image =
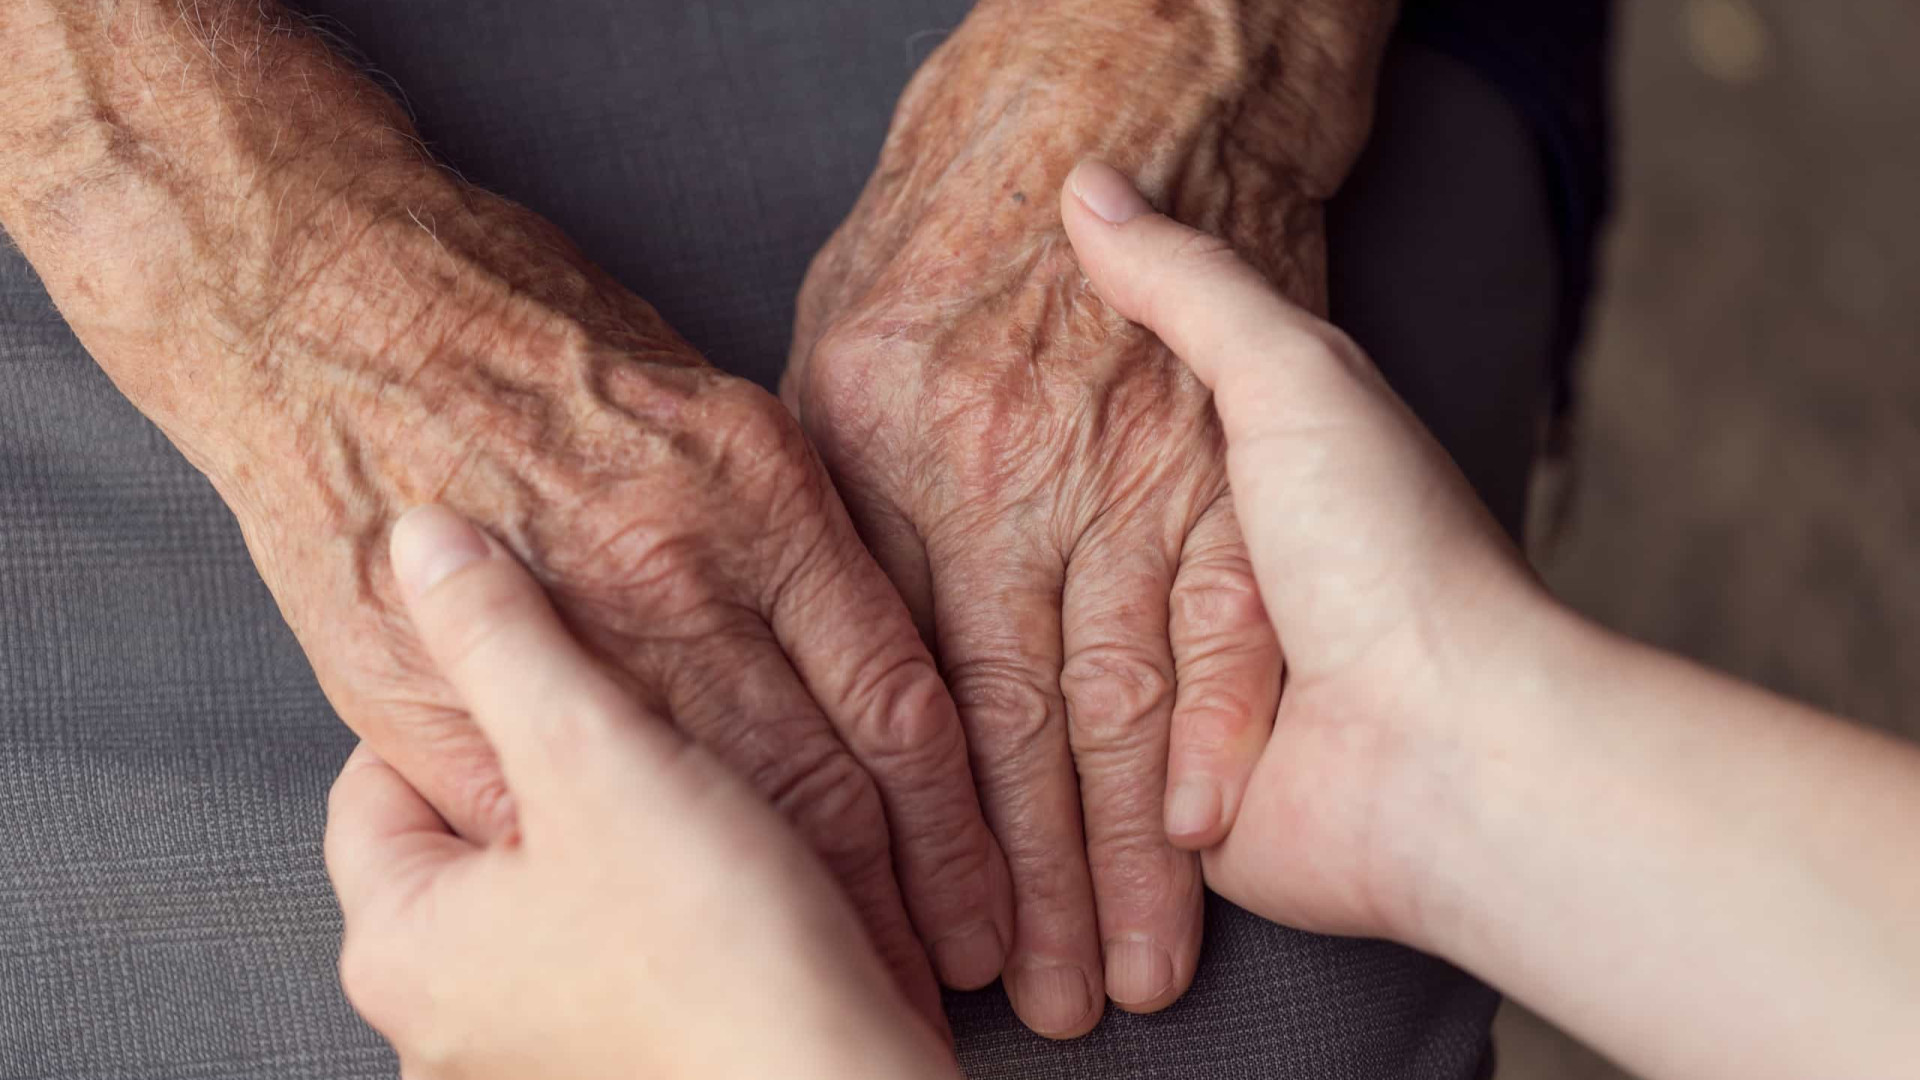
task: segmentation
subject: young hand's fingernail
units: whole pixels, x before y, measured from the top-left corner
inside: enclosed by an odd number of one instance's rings
[[[415,508],[402,516],[392,530],[391,555],[395,574],[404,593],[411,599],[423,596],[447,577],[468,565],[489,556],[490,548],[484,536],[472,525],[457,514],[440,506],[428,505]]]
[[[1130,179],[1103,162],[1089,160],[1080,164],[1069,177],[1069,187],[1084,206],[1109,223],[1122,224],[1142,214],[1150,212],[1151,208]]]
[[[1218,789],[1210,780],[1196,777],[1181,780],[1169,796],[1166,806],[1165,824],[1168,835],[1176,839],[1203,836],[1215,828],[1222,814],[1222,799]]]

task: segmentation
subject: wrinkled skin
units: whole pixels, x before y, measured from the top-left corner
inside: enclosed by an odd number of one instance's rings
[[[1249,570],[1229,494],[1222,442],[1207,393],[1153,337],[1110,312],[1086,286],[1061,230],[1054,193],[1081,156],[1102,155],[1137,175],[1181,218],[1228,235],[1301,302],[1325,307],[1320,205],[1361,139],[1286,130],[1277,55],[1196,16],[1147,15],[1056,25],[1027,9],[987,3],[928,62],[905,92],[876,172],[851,216],[817,258],[805,283],[783,395],[816,443],[866,542],[906,599],[958,702],[986,812],[1013,870],[1017,917],[1007,988],[1023,1020],[1045,1035],[1075,1035],[1097,1022],[1103,997],[1141,1012],[1166,1006],[1191,982],[1200,944],[1202,887],[1197,859],[1171,842],[1162,818],[1169,755],[1237,755],[1263,740],[1279,698],[1280,656]],[[1297,155],[1324,144],[1329,160],[1304,167]],[[1217,807],[1220,791],[1183,795]]]
[[[549,258],[538,289],[579,289],[590,315],[564,315],[487,271],[455,270],[451,293],[483,296],[492,315],[455,324],[428,314],[398,338],[363,329],[383,319],[343,319],[324,334],[304,329],[276,336],[274,385],[254,398],[282,415],[251,427],[242,468],[210,470],[236,506],[251,549],[341,715],[473,836],[511,828],[512,808],[487,744],[417,649],[380,556],[389,525],[408,505],[434,499],[474,516],[535,566],[573,627],[621,673],[631,691],[717,753],[798,826],[846,887],[901,980],[931,1014],[939,1008],[915,924],[929,945],[1000,910],[1004,871],[977,809],[954,708],[894,591],[868,558],[800,429],[769,394],[707,366],[644,306],[593,274]],[[950,982],[977,986],[995,976],[995,958],[972,955],[946,965]],[[532,223],[524,213],[473,195],[490,232]],[[357,290],[380,274],[351,257]]]
[[[563,617],[634,698],[705,745],[793,821],[847,891],[909,997],[937,1024],[940,1008],[928,948],[949,983],[977,987],[996,976],[1011,922],[1005,866],[980,813],[955,709],[897,594],[866,552],[797,424],[769,393],[710,368],[644,302],[617,286],[536,215],[466,186],[425,159],[395,105],[267,4],[196,4],[189,19],[169,0],[125,0],[109,7],[56,0],[0,7],[5,83],[18,91],[0,122],[0,216],[87,347],[125,393],[204,471],[234,510],[256,562],[342,718],[470,840],[497,839],[517,826],[490,744],[420,652],[381,554],[391,525],[411,504],[445,502],[513,548],[553,594]]]

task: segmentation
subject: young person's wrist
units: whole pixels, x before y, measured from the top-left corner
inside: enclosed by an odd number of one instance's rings
[[[1578,838],[1558,835],[1548,795],[1568,789],[1579,761],[1565,726],[1587,711],[1574,708],[1619,681],[1633,678],[1634,657],[1621,639],[1538,589],[1510,604],[1476,632],[1480,661],[1453,683],[1437,713],[1444,717],[1437,745],[1448,748],[1424,775],[1427,793],[1414,847],[1423,853],[1389,937],[1470,968],[1476,968],[1504,918],[1505,905],[1518,899],[1508,876],[1517,845],[1576,843]]]

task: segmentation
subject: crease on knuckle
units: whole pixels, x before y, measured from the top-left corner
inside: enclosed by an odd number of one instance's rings
[[[806,404],[808,408],[822,410],[828,417],[853,419],[871,415],[879,385],[874,378],[875,356],[871,335],[857,318],[839,322],[828,328],[813,347],[809,362]]]
[[[1075,749],[1092,752],[1142,750],[1157,734],[1153,721],[1165,716],[1174,695],[1174,677],[1159,660],[1130,645],[1105,644],[1080,650],[1068,657],[1059,679],[1068,704]]]
[[[1055,737],[1064,715],[1057,689],[1028,663],[1019,659],[981,658],[951,664],[945,676],[977,755],[1000,760],[1036,761],[1045,741]]]
[[[1242,736],[1256,721],[1254,706],[1244,695],[1216,681],[1194,690],[1177,704],[1173,736],[1178,750],[1184,756],[1207,758],[1224,756],[1236,747]]]
[[[929,778],[942,765],[965,751],[956,710],[930,659],[917,651],[903,650],[891,643],[857,668],[847,695],[860,728],[853,735],[859,754],[883,769],[899,768],[917,778]]]
[[[1250,563],[1242,547],[1236,545],[1183,562],[1170,597],[1171,615],[1170,625],[1176,628],[1176,637],[1208,638],[1245,633],[1254,628],[1270,629],[1267,612],[1257,588]]]
[[[718,393],[706,421],[707,447],[715,473],[737,484],[742,480],[759,481],[781,486],[791,480],[795,463],[807,461],[811,454],[795,419],[775,397],[752,384],[743,382]]]

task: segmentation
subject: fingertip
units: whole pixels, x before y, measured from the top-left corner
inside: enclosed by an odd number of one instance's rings
[[[982,989],[999,977],[1003,969],[1007,950],[1004,936],[991,920],[983,920],[934,942],[930,950],[938,974],[944,986],[961,991]]]
[[[1171,777],[1165,803],[1165,827],[1170,843],[1184,850],[1200,850],[1218,843],[1227,832],[1223,792],[1217,779],[1203,774],[1190,774],[1182,777]]]
[[[1029,1029],[1042,1037],[1055,1040],[1073,1039],[1088,1033],[1097,1025],[1104,1011],[1105,999],[1104,984],[1089,971],[1075,964],[1036,960],[1015,966],[1007,974],[1007,992],[1015,1012]]]
[[[1124,240],[1128,231],[1122,228],[1152,210],[1130,180],[1106,163],[1090,159],[1081,162],[1069,175],[1061,190],[1062,222],[1082,271],[1098,296],[1124,318],[1139,322],[1131,282],[1131,268],[1136,260]]]
[[[445,507],[430,504],[415,507],[395,522],[390,536],[389,553],[392,567],[403,594],[410,603],[425,597],[436,585],[460,570],[491,555],[491,546],[483,534],[467,520]]]
[[[1091,158],[1081,161],[1069,175],[1063,189],[1078,203],[1103,221],[1111,225],[1123,225],[1138,217],[1152,212],[1152,208],[1131,179],[1103,161]]]

